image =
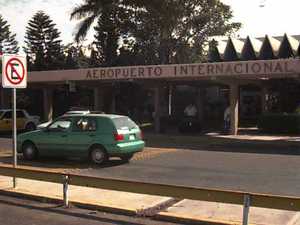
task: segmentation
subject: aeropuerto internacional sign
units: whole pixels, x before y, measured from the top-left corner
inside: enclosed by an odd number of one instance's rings
[[[273,61],[269,60],[267,61],[259,61],[227,63],[210,63],[194,64],[172,65],[143,66],[129,67],[103,68],[99,68],[91,69],[87,70],[86,77],[87,80],[117,79],[145,79],[149,78],[176,77],[198,77],[221,76],[261,74],[276,74],[295,73],[292,63],[286,60],[281,60]]]
[[[209,79],[212,77],[229,77],[233,78],[254,77],[270,77],[274,76],[279,77],[291,77],[300,74],[300,59],[290,59],[261,60],[251,61],[242,61],[230,62],[208,63],[185,64],[163,65],[136,66],[116,67],[106,67],[70,70],[44,71],[38,71],[30,72],[29,77],[28,75],[29,82],[54,82],[77,81],[115,80],[127,80],[160,79],[190,79],[194,78]]]

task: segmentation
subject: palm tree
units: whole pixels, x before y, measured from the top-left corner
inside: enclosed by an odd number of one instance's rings
[[[83,20],[78,24],[78,29],[75,36],[75,40],[78,42],[83,40],[91,26],[92,26],[93,22],[97,20],[96,26],[94,27],[95,31],[95,39],[94,43],[96,46],[98,51],[102,58],[102,66],[114,66],[117,59],[117,52],[119,45],[119,40],[124,38],[128,30],[131,12],[128,8],[125,7],[129,5],[129,2],[126,2],[126,6],[124,4],[124,0],[84,0],[84,3],[75,7],[71,14],[71,19],[79,19]]]
[[[87,34],[88,31],[95,20],[104,12],[113,5],[115,1],[109,0],[83,0],[85,1],[81,4],[76,6],[71,13],[71,21],[72,19],[83,20],[78,24],[77,29],[78,29],[75,36],[75,40],[78,42],[83,39]]]

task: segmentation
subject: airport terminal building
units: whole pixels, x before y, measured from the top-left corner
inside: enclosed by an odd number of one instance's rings
[[[153,65],[103,68],[93,68],[73,70],[48,71],[30,72],[28,76],[28,89],[23,93],[19,93],[18,107],[24,107],[33,113],[40,114],[46,120],[59,115],[71,107],[80,107],[103,111],[107,113],[117,113],[129,115],[140,122],[147,121],[152,121],[157,132],[162,129],[162,118],[167,118],[171,121],[175,121],[184,116],[184,109],[189,104],[195,104],[197,111],[197,118],[207,127],[222,127],[223,115],[226,107],[230,105],[230,134],[237,134],[239,126],[254,124],[260,114],[267,112],[291,112],[295,111],[300,102],[300,47],[299,43],[300,37],[286,35],[279,37],[266,36],[258,39],[248,37],[244,39],[227,38],[226,40],[212,40],[209,46],[207,62],[190,64]],[[9,90],[1,89],[1,108],[10,107]],[[22,100],[34,97],[34,99],[30,99],[30,104],[22,105]]]

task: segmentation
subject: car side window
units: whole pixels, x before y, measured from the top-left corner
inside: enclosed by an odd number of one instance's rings
[[[80,118],[76,120],[75,119],[74,128],[73,126],[73,131],[79,131],[83,132],[90,131],[96,131],[97,127],[97,124],[95,119],[91,118]]]
[[[7,112],[6,111],[2,118],[3,119],[12,119],[12,112],[10,111]]]
[[[65,131],[69,129],[71,125],[71,123],[72,123],[70,119],[62,119],[58,120],[52,123],[48,128],[48,130],[53,131]]]

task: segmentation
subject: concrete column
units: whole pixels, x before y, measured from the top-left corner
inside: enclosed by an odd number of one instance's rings
[[[44,88],[43,91],[43,99],[44,115],[44,119],[48,121],[51,120],[52,120],[53,114],[53,90],[48,88]]]
[[[239,115],[238,111],[239,105],[239,85],[235,83],[231,83],[233,84],[230,84],[230,134],[233,135],[237,135],[238,131],[238,127]]]
[[[261,86],[261,105],[262,113],[266,113],[268,111],[267,104],[268,92],[268,88],[263,86],[262,88]]]
[[[168,92],[169,90],[168,97],[168,115],[171,116],[172,114],[172,105],[173,91],[174,86],[171,84],[169,84],[169,87]]]
[[[197,97],[196,104],[198,112],[198,119],[201,121],[203,121],[204,113],[204,101],[205,89],[203,88],[198,88],[197,93]]]
[[[161,90],[160,90],[161,88],[159,86],[154,88],[154,111],[155,113],[154,118],[154,122],[155,132],[158,133],[160,132],[160,118],[161,112],[160,103],[160,99],[161,95],[160,97]]]
[[[104,111],[104,101],[103,103],[104,98],[103,93],[104,95],[103,88],[99,87],[95,87],[93,91],[94,91],[94,110],[99,111]]]

